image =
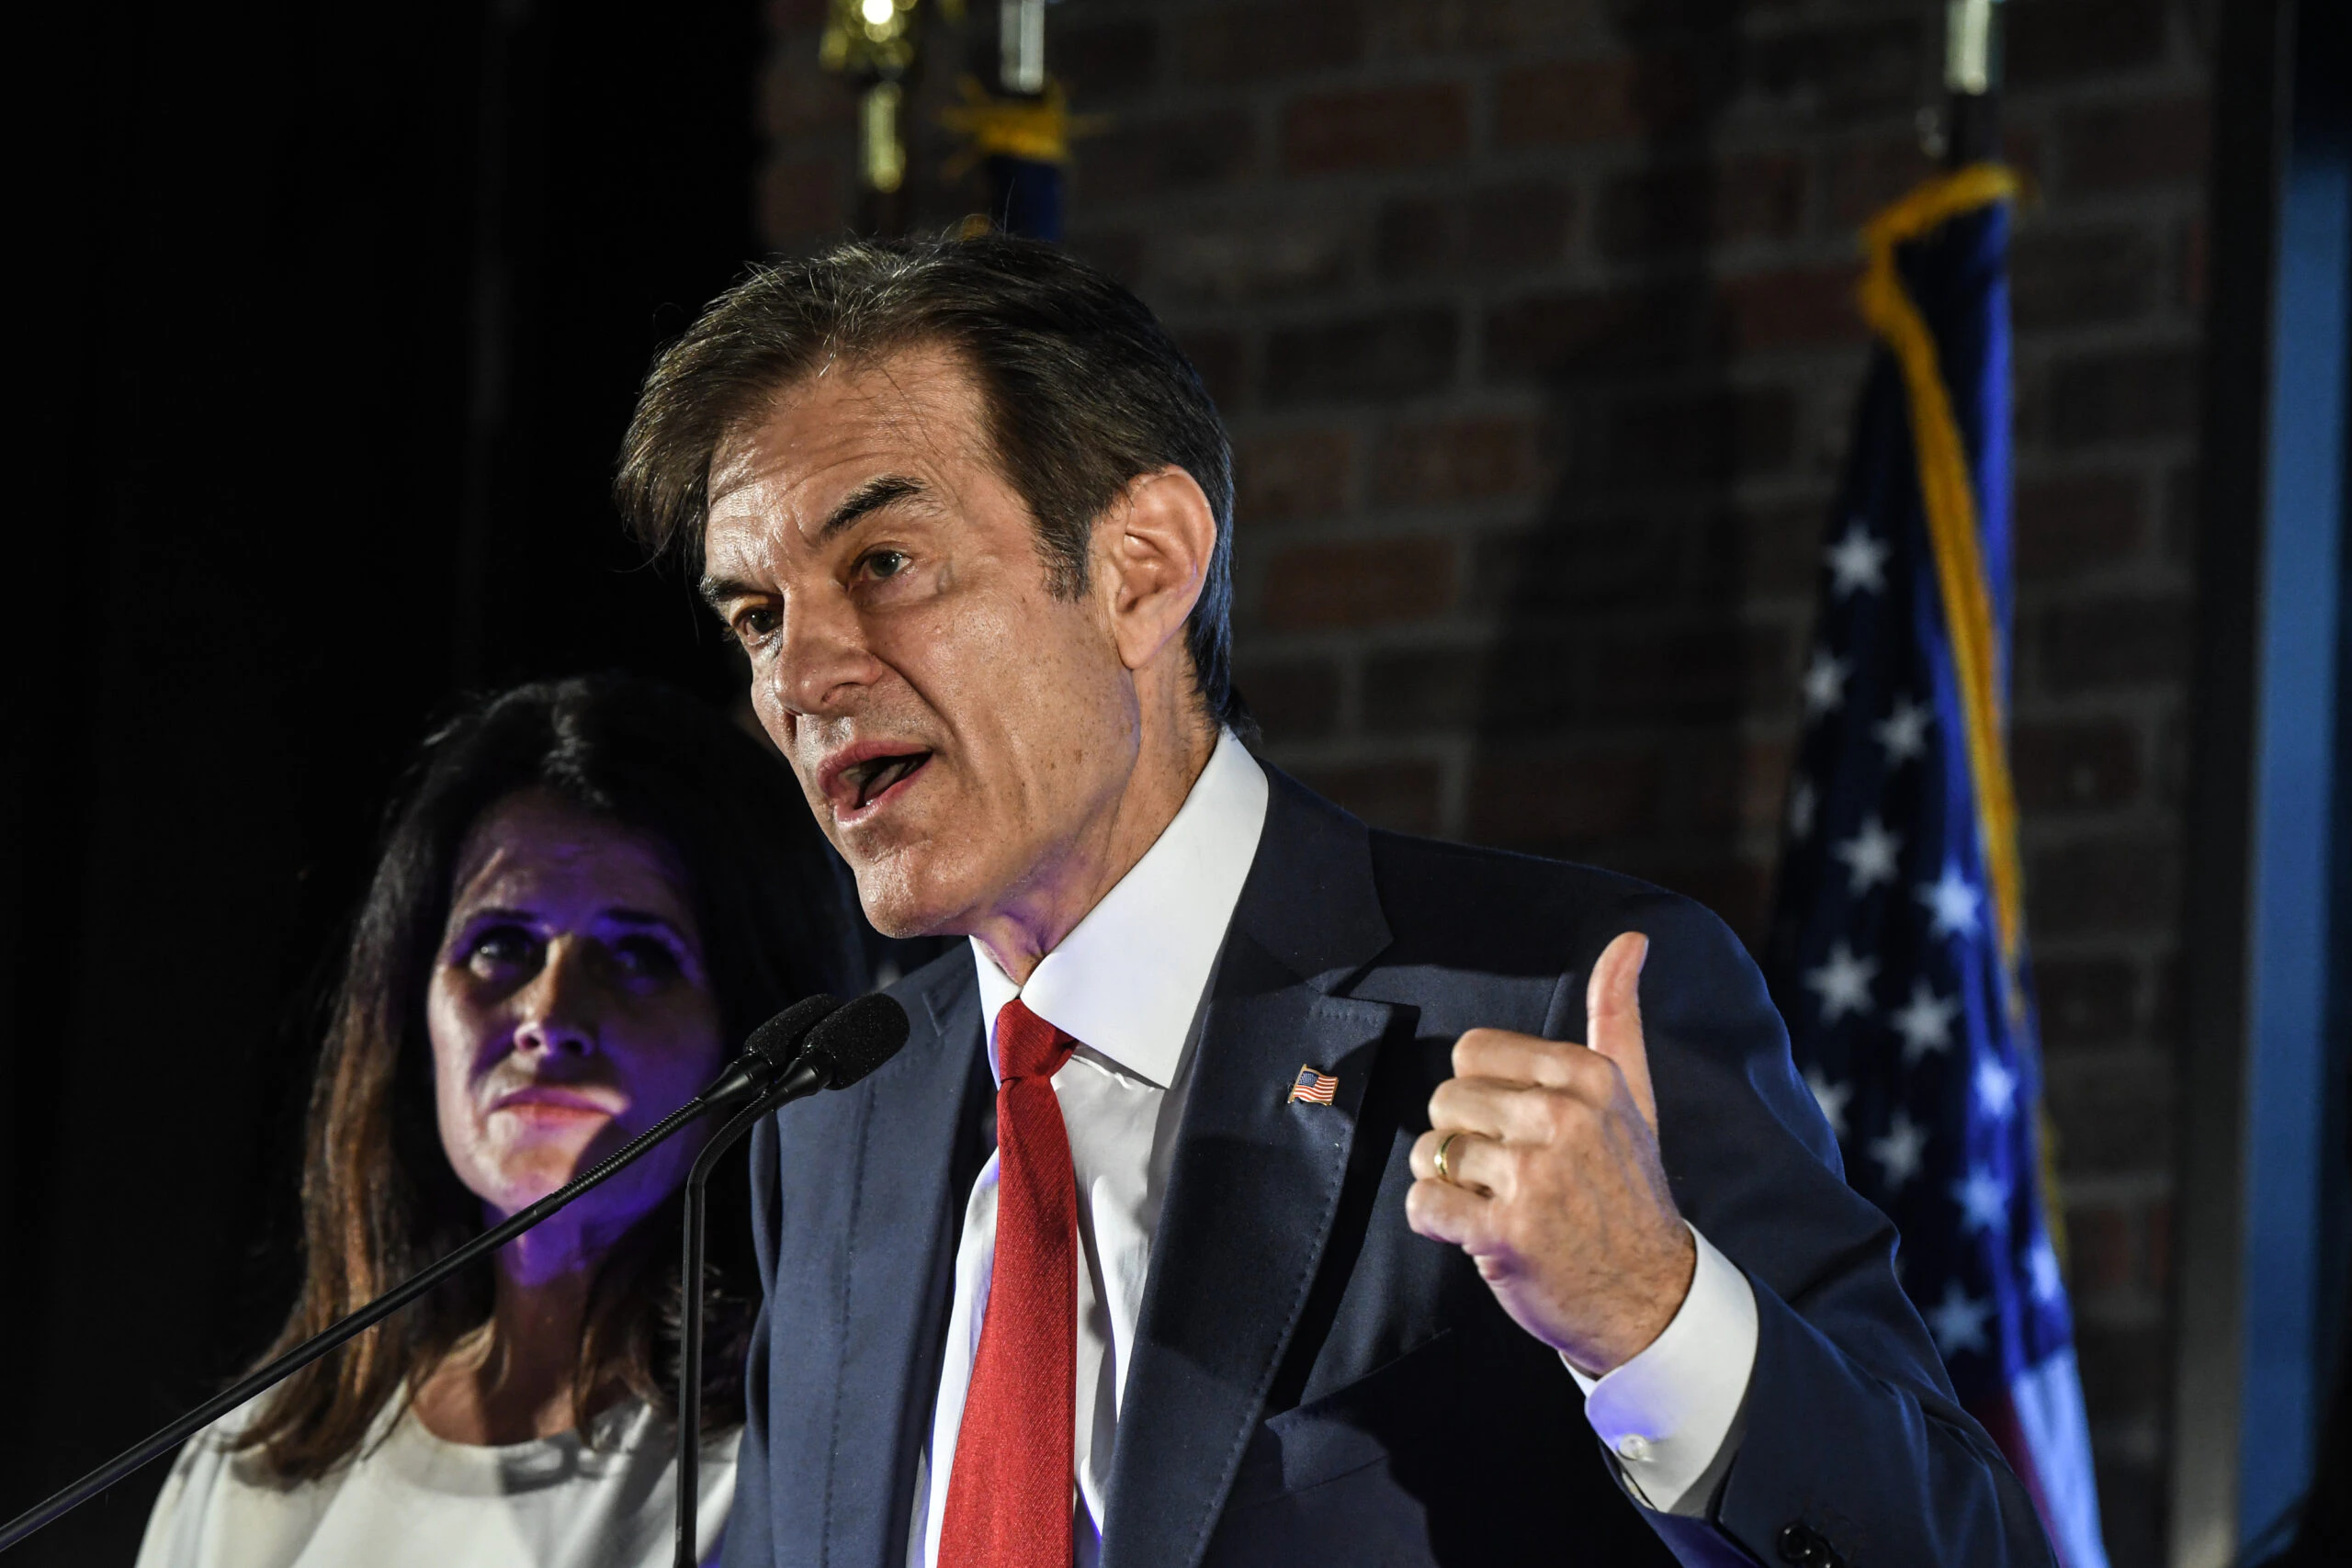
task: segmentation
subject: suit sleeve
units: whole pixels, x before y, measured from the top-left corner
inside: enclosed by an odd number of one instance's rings
[[[1894,1274],[1894,1229],[1883,1213],[1846,1185],[1835,1140],[1792,1062],[1784,1029],[1755,965],[1725,926],[1696,904],[1664,894],[1633,898],[1610,931],[1642,930],[1652,939],[1640,997],[1668,1182],[1687,1219],[1747,1275],[1756,1297],[1758,1340],[1737,1449],[1705,1518],[1646,1517],[1685,1563],[1721,1562],[1726,1541],[1760,1562],[1784,1561],[1783,1541],[1818,1537],[1842,1561],[2041,1567],[2056,1561],[2029,1496],[1984,1431],[1957,1405],[1931,1338]],[[1580,1009],[1583,976],[1570,976]]]
[[[749,1161],[754,1250],[763,1295],[747,1354],[744,1427],[738,1454],[734,1497],[723,1538],[721,1568],[775,1568],[769,1506],[770,1472],[767,1443],[771,1323],[769,1303],[774,1298],[777,1254],[775,1207],[777,1191],[778,1156],[774,1116],[763,1119],[752,1131]]]

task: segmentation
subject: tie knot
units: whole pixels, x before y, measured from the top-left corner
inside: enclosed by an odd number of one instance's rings
[[[1024,1078],[1050,1078],[1068,1060],[1077,1043],[1072,1037],[1031,1011],[1017,997],[1001,1009],[997,1021],[996,1043],[1000,1082],[1007,1083]]]

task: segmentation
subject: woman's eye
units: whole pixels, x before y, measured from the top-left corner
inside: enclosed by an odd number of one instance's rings
[[[480,972],[526,966],[536,962],[539,943],[530,933],[517,927],[502,926],[491,928],[476,935],[467,948],[466,962]]]
[[[681,965],[675,953],[664,943],[653,938],[639,937],[625,939],[614,944],[612,951],[616,964],[626,975],[647,979],[667,979],[679,973]]]

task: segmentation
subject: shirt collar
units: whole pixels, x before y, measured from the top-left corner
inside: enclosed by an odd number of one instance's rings
[[[1171,821],[1140,860],[1034,969],[1025,986],[1016,987],[978,941],[971,942],[994,1072],[994,1021],[1005,1004],[1019,996],[1034,1013],[1127,1071],[1164,1089],[1170,1084],[1261,837],[1270,790],[1265,773],[1229,729],[1222,731],[1212,756]]]

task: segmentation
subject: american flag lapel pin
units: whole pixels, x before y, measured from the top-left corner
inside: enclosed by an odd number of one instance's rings
[[[1309,1066],[1302,1065],[1291,1088],[1287,1103],[1304,1102],[1326,1105],[1332,1105],[1338,1084],[1338,1077],[1318,1072]]]

